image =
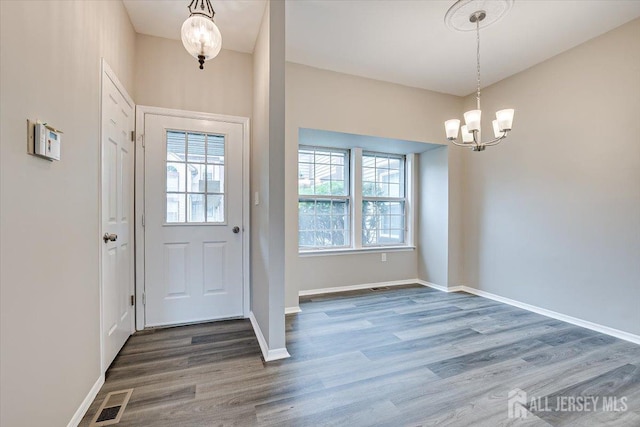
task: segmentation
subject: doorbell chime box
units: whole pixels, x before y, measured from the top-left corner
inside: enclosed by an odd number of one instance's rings
[[[34,154],[52,160],[60,160],[61,150],[61,136],[62,132],[46,124],[36,123],[34,131]]]

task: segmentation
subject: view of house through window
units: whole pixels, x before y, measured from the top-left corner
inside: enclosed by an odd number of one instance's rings
[[[177,131],[167,131],[166,142],[167,153],[166,164],[166,223],[223,223],[225,219],[224,211],[225,159],[225,136]]]
[[[405,171],[406,156],[399,155],[320,147],[300,146],[298,161],[299,227],[299,247],[301,251],[310,250],[388,246],[406,245],[405,232],[406,202],[405,189],[406,176]],[[354,234],[351,226],[352,218],[356,217],[355,209],[361,209],[361,226],[356,227],[359,235]],[[350,160],[355,157],[362,166],[357,170],[350,170]],[[352,183],[359,183],[353,187],[361,190],[352,195]]]

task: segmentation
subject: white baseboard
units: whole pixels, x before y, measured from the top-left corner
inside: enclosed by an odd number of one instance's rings
[[[406,285],[413,284],[419,284],[418,279],[409,279],[405,280],[361,284],[337,287],[328,288],[324,288],[309,290],[303,290],[298,292],[298,296],[303,296],[318,295],[330,293],[343,292],[358,290],[368,289],[376,287],[385,287]]]
[[[95,398],[100,390],[105,381],[105,376],[103,373],[96,381],[68,424],[68,427],[77,427],[86,413]]]
[[[300,307],[298,306],[293,306],[291,307],[286,307],[285,310],[285,314],[294,314],[299,313],[302,311]]]
[[[262,353],[265,361],[266,362],[282,359],[290,357],[290,355],[286,349],[287,348],[269,349],[268,345],[253,312],[251,312],[249,317],[257,339]]]
[[[428,287],[445,292],[456,292],[463,291],[464,286],[445,287],[447,286],[438,285],[433,283],[418,279],[417,280],[416,278],[415,283]]]
[[[630,333],[570,316],[550,310],[525,303],[497,295],[481,290],[465,286],[461,286],[463,291],[520,308],[539,314],[598,332],[640,345],[640,336]]]

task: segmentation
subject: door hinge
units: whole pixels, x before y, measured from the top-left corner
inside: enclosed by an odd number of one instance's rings
[[[131,141],[134,142],[135,140],[135,132],[133,129],[131,132]]]
[[[145,218],[143,213],[142,216],[141,221],[142,223],[142,227],[145,227]]]
[[[134,306],[135,304],[135,297],[136,296],[132,295],[131,294],[130,299],[131,306]]]
[[[146,294],[144,293],[142,293],[142,304],[145,305],[146,305]]]
[[[145,145],[145,141],[144,134],[140,135],[141,140],[141,144],[144,149]]]

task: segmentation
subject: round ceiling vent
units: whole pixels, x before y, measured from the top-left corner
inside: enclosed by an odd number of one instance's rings
[[[445,13],[445,23],[450,28],[459,31],[476,31],[476,21],[479,16],[480,24],[480,28],[485,28],[500,20],[512,7],[514,0],[459,0]]]

